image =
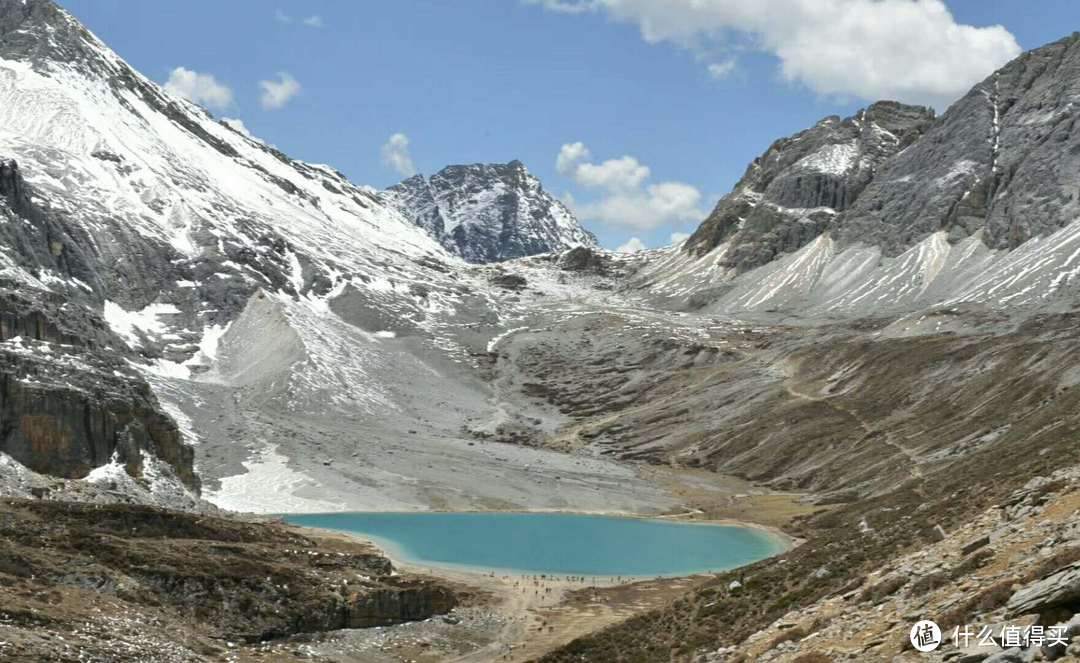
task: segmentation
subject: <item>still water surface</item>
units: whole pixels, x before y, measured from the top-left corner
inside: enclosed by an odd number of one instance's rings
[[[284,516],[289,523],[358,534],[375,541],[393,557],[413,564],[514,572],[600,576],[638,576],[681,575],[730,569],[783,552],[787,546],[777,538],[760,530],[744,526],[695,524],[662,520],[551,513],[390,513],[349,512],[328,514],[301,514]]]

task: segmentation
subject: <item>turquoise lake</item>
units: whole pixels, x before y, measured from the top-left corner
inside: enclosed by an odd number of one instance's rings
[[[787,547],[777,538],[757,529],[733,525],[705,525],[663,520],[548,513],[348,513],[286,515],[288,523],[357,534],[372,540],[394,558],[418,565],[465,567],[483,571],[490,571],[599,576],[670,576],[731,569],[783,552]]]

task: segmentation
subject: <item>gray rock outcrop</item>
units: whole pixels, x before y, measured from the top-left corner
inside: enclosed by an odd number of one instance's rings
[[[769,262],[779,254],[796,250],[824,232],[836,215],[852,206],[872,180],[882,164],[917,140],[934,120],[932,109],[883,101],[874,104],[848,118],[826,117],[810,129],[777,141],[750,165],[732,192],[720,200],[714,210],[683,246],[683,250],[699,256],[707,253],[723,242],[730,241],[732,249],[721,259],[724,266],[744,271]]]
[[[1080,216],[1080,195],[1073,184],[1080,173],[1080,132],[1075,130],[1074,100],[1080,93],[1080,33],[1023,54],[975,86],[937,119],[930,109],[879,101],[849,118],[828,117],[803,132],[778,141],[750,165],[732,192],[723,198],[682,249],[701,256],[726,241],[731,243],[720,264],[742,272],[801,247],[828,230],[843,247],[858,244],[881,247],[884,256],[896,256],[933,233],[944,230],[953,242],[978,234],[988,248],[1013,249],[1030,239],[1057,231]]]
[[[1080,200],[1074,183],[1080,172],[1080,132],[1075,130],[1074,100],[1080,92],[1080,33],[1023,54],[984,80],[954,104],[911,147],[884,163],[857,202],[838,221],[838,238],[847,243],[860,242],[882,246],[887,255],[895,255],[932,232],[945,229],[953,241],[981,232],[982,239],[989,247],[1013,249],[1028,239],[1055,231],[1080,216]]]
[[[1041,612],[1054,608],[1065,606],[1075,607],[1080,606],[1080,564],[1072,564],[1015,592],[1010,598],[1007,604],[1007,613],[1012,616]]]

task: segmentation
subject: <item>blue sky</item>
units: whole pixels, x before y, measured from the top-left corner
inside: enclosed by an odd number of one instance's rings
[[[356,182],[382,187],[395,183],[411,168],[429,175],[447,164],[523,160],[554,194],[572,199],[575,210],[610,249],[636,236],[648,247],[667,244],[673,233],[691,232],[718,197],[728,191],[751,161],[777,138],[809,126],[827,114],[846,115],[881,95],[945,108],[948,102],[1016,53],[1064,36],[1080,23],[1080,3],[1064,0],[1021,3],[1008,0],[820,0],[807,16],[799,16],[800,0],[459,0],[216,1],[69,0],[63,4],[132,65],[161,84],[170,81],[220,116],[240,119],[251,132],[296,157],[337,167]]]

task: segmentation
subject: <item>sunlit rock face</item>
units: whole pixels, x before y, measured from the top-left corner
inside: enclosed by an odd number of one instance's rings
[[[428,179],[417,174],[381,194],[387,202],[441,243],[446,249],[472,263],[487,263],[551,252],[556,252],[580,246],[596,247],[596,238],[582,227],[567,207],[549,194],[519,160],[503,164],[450,165]]]

